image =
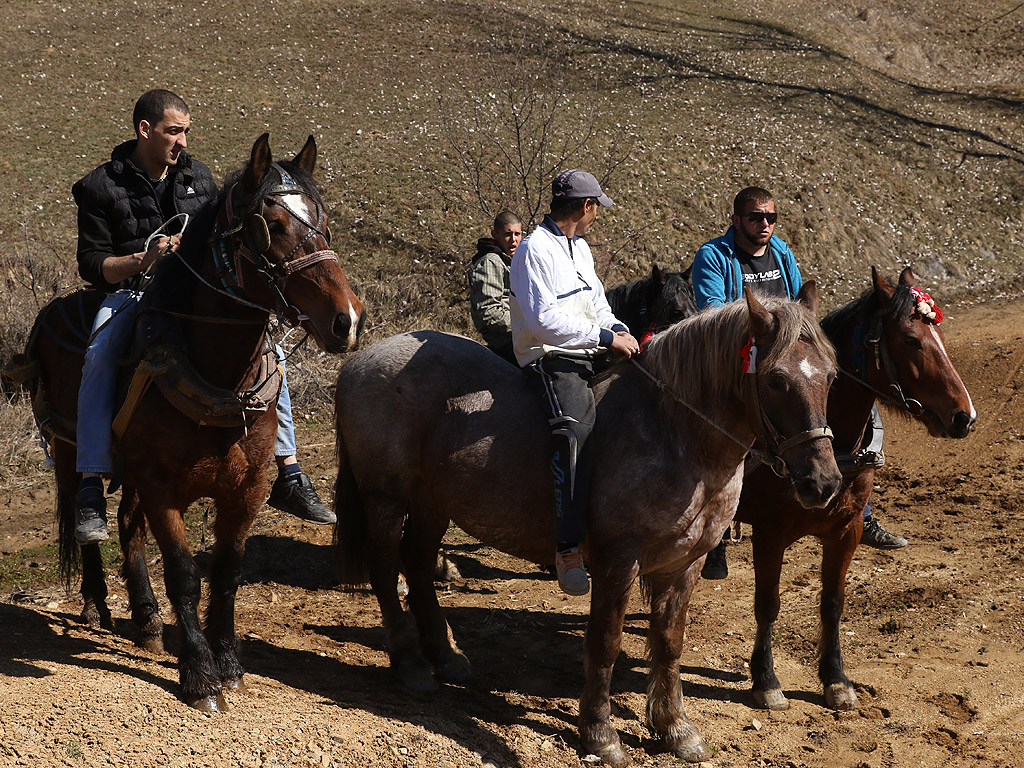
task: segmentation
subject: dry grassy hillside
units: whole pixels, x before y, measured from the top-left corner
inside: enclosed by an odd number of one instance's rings
[[[371,312],[367,341],[419,326],[469,331],[463,283],[466,260],[493,213],[505,205],[528,215],[541,207],[553,167],[583,165],[604,177],[617,202],[592,232],[601,272],[610,284],[634,278],[652,263],[681,268],[703,241],[723,231],[735,190],[752,182],[774,189],[782,217],[777,231],[794,246],[805,275],[819,278],[827,309],[861,292],[873,263],[890,272],[909,262],[944,303],[1018,290],[1024,244],[1024,8],[1010,1],[985,3],[788,1],[767,3],[601,0],[560,10],[533,0],[502,2],[274,0],[264,4],[116,0],[83,6],[30,0],[0,6],[7,54],[0,63],[0,260],[6,301],[0,307],[0,359],[21,348],[36,308],[57,290],[74,283],[75,210],[69,187],[130,133],[130,110],[139,92],[162,85],[182,93],[193,107],[190,149],[221,177],[243,162],[255,137],[268,129],[279,152],[295,152],[310,132],[320,141],[320,177],[331,209],[335,246]],[[312,419],[326,417],[335,360],[301,350],[293,367],[293,394]],[[3,408],[4,432],[28,434],[28,413]]]

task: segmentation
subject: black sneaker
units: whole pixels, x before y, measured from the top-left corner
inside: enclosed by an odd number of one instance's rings
[[[864,519],[864,524],[860,543],[865,545],[884,550],[890,550],[899,549],[907,546],[908,542],[906,538],[886,531],[872,514]]]
[[[286,475],[279,475],[273,486],[267,503],[278,510],[291,514],[307,522],[322,525],[335,524],[337,515],[322,503],[311,481],[304,473],[299,472]]]
[[[106,511],[106,503],[102,488],[89,487],[79,490],[76,496],[76,524],[74,533],[76,542],[80,545],[102,542],[108,539]]]
[[[708,553],[701,572],[701,577],[706,580],[721,580],[728,577],[727,553],[728,543],[723,539],[715,548]]]

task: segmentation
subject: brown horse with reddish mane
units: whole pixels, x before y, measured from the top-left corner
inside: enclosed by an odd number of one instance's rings
[[[751,662],[754,702],[767,709],[786,709],[789,705],[774,670],[771,640],[780,607],[779,586],[784,553],[796,540],[812,534],[822,542],[819,662],[819,675],[828,707],[844,711],[856,707],[856,693],[843,668],[839,626],[844,606],[846,574],[861,538],[864,508],[870,497],[876,467],[881,465],[880,446],[872,445],[871,414],[877,399],[888,411],[921,422],[933,437],[966,438],[977,416],[970,397],[944,346],[941,310],[917,287],[913,273],[906,267],[895,288],[872,268],[872,287],[864,295],[827,315],[820,324],[836,349],[841,375],[833,384],[828,399],[828,422],[834,433],[834,447],[843,478],[842,490],[824,510],[807,510],[797,501],[787,481],[760,467],[746,475],[735,520],[751,524],[755,577],[755,614],[758,630]]]
[[[133,620],[142,628],[142,644],[161,648],[162,623],[144,559],[147,522],[163,556],[165,588],[182,632],[179,665],[182,698],[199,709],[216,712],[225,706],[221,690],[242,687],[243,670],[236,653],[234,605],[247,533],[267,494],[266,472],[273,458],[280,374],[268,336],[269,318],[275,314],[305,329],[326,352],[342,352],[355,348],[365,313],[328,242],[327,214],[313,177],[317,151],[312,135],[293,160],[274,162],[266,133],[254,143],[248,165],[225,185],[217,209],[185,231],[178,253],[162,260],[142,301],[136,326],[137,371],[148,371],[150,376],[132,379],[128,399],[135,407],[118,441],[124,480],[118,523]],[[74,423],[85,342],[101,294],[81,290],[57,299],[39,313],[27,353],[35,373],[34,412],[44,434],[50,438],[57,478],[62,567],[69,578],[76,563],[74,496],[79,482],[75,467]],[[200,575],[187,541],[183,516],[190,504],[202,496],[214,499],[216,510],[205,632],[199,621]],[[98,544],[81,547],[86,619],[112,626]]]

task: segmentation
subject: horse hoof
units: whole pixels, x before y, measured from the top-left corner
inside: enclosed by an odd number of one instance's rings
[[[112,616],[110,612],[105,605],[101,606],[91,603],[87,603],[82,612],[81,617],[82,621],[90,627],[103,629],[112,631],[114,627]]]
[[[472,676],[471,664],[466,656],[460,650],[448,655],[440,664],[434,666],[434,679],[447,683],[461,685],[468,683]]]
[[[711,753],[700,734],[693,728],[691,732],[684,736],[664,737],[663,741],[668,750],[678,758],[690,763],[700,763],[710,759]]]
[[[756,706],[759,708],[776,711],[781,711],[786,710],[791,706],[781,689],[759,690],[755,689],[752,693]]]
[[[624,768],[633,764],[631,759],[623,749],[620,742],[606,747],[589,751],[590,754],[600,758],[600,763],[615,768]],[[583,759],[585,763],[590,761]]]
[[[222,690],[229,691],[241,694],[248,694],[248,690],[241,676],[236,678],[230,678],[222,681]]]
[[[433,693],[440,689],[434,677],[432,669],[425,660],[420,659],[416,661],[406,661],[399,664],[395,667],[395,671],[402,684],[413,693],[422,694]]]
[[[848,711],[857,708],[857,698],[852,686],[841,683],[836,683],[826,687],[825,692],[826,705],[830,708],[839,711]]]
[[[153,654],[162,654],[166,652],[163,642],[162,635],[142,635],[136,643],[139,647]]]
[[[189,706],[202,712],[209,713],[222,713],[228,711],[228,704],[219,691],[217,694],[213,694],[188,702]]]

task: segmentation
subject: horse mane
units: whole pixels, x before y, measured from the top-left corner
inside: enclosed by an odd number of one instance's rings
[[[738,396],[742,375],[741,351],[750,336],[749,312],[744,299],[720,307],[705,309],[694,316],[678,322],[649,341],[638,361],[671,390],[690,403],[724,404]],[[764,298],[761,303],[779,320],[778,334],[768,353],[757,358],[758,372],[769,372],[798,341],[803,340],[815,346],[835,364],[834,348],[815,319],[800,304],[777,298]]]
[[[844,330],[864,321],[876,310],[875,289],[873,285],[857,298],[827,314],[821,321],[821,325],[829,339],[835,341]],[[896,323],[912,314],[915,308],[915,299],[909,286],[896,283],[895,292],[889,306],[888,317]]]

